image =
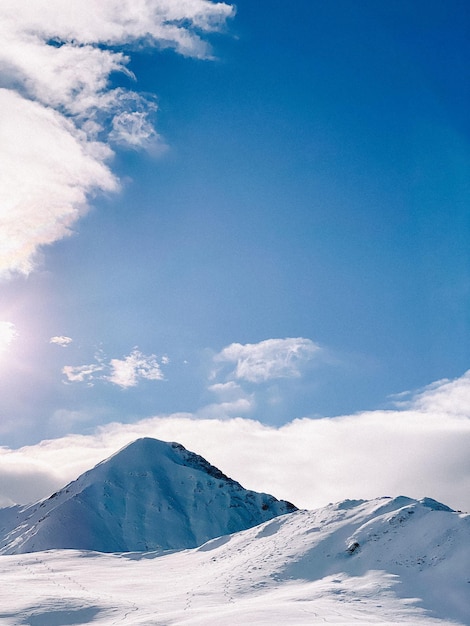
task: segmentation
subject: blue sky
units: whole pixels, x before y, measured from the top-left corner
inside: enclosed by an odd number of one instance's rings
[[[187,3],[188,16],[170,13],[178,3],[148,0],[131,33],[123,32],[111,0],[101,3],[87,0],[93,23],[56,1],[19,13],[8,0],[0,11],[8,45],[0,64],[2,120],[4,215],[0,317],[3,321],[0,388],[0,429],[3,445],[16,447],[71,433],[88,433],[111,422],[131,423],[151,416],[184,412],[196,418],[248,418],[276,428],[301,417],[337,416],[396,407],[397,394],[420,389],[439,380],[463,377],[469,366],[470,295],[469,234],[469,6],[467,2],[318,2],[313,0],[237,2],[236,8],[198,0]],[[161,7],[180,31],[163,34],[152,9]],[[115,71],[122,60],[101,55],[126,53],[128,73]],[[20,231],[17,248],[8,247]]]

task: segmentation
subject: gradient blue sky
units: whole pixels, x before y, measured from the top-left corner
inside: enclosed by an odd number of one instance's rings
[[[87,432],[110,421],[131,422],[153,415],[187,412],[197,417],[248,417],[276,427],[299,417],[333,416],[396,406],[396,394],[421,388],[443,378],[458,378],[469,368],[470,310],[470,155],[469,136],[470,5],[465,1],[321,1],[239,0],[236,12],[217,32],[201,34],[213,51],[190,54],[156,47],[147,35],[111,42],[110,50],[127,54],[134,77],[112,71],[109,84],[146,96],[147,105],[136,99],[129,112],[147,111],[160,137],[138,147],[98,137],[116,153],[108,165],[121,182],[121,190],[100,192],[98,184],[82,182],[91,210],[73,224],[73,236],[56,236],[50,246],[35,245],[41,254],[27,270],[7,264],[0,288],[0,319],[5,321],[0,382],[0,431],[4,445],[18,446],[73,432]],[[0,59],[0,87],[72,118],[81,129],[84,123],[11,70],[13,61]],[[27,7],[11,32],[46,32],[50,38],[68,42],[63,25],[53,32],[37,27]],[[50,218],[45,200],[38,211],[14,219],[20,231],[24,220],[34,222],[38,232]],[[4,242],[12,235],[6,206]],[[29,142],[18,125],[18,142]],[[44,141],[45,154],[55,148]],[[19,177],[29,175],[27,162]],[[149,110],[154,97],[159,110]]]

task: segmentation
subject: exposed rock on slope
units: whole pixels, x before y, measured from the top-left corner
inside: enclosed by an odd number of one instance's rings
[[[176,443],[168,443],[145,437],[136,441],[83,475],[49,498],[33,505],[0,510],[0,553],[13,554],[63,548],[115,552],[180,549],[198,546],[212,538],[250,528],[273,518],[296,510],[295,506],[272,496],[247,490],[202,458]]]

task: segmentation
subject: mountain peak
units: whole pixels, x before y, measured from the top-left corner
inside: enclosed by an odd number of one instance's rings
[[[195,547],[210,539],[250,528],[274,517],[295,511],[296,507],[290,503],[278,500],[270,495],[247,490],[204,459],[175,442],[170,443],[150,438],[141,438],[128,445],[90,470],[46,500],[19,510],[13,527],[7,525],[0,546],[0,553],[20,553],[59,548],[67,548],[112,552],[179,549]]]
[[[236,482],[229,478],[220,470],[211,464],[201,456],[186,449],[182,444],[175,442],[168,442],[148,437],[142,437],[131,442],[102,463],[107,463],[114,459],[121,463],[131,463],[135,465],[153,465],[159,461],[163,457],[170,460],[179,465],[182,465],[203,471],[215,478],[229,481]]]

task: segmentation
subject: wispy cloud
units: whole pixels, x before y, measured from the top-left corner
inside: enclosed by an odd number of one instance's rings
[[[198,419],[217,419],[219,420],[230,419],[236,416],[243,416],[251,412],[255,405],[254,397],[240,397],[235,399],[222,401],[206,405],[197,411],[195,415]]]
[[[73,339],[67,336],[54,336],[50,338],[49,343],[57,345],[61,347],[66,347],[70,345],[73,341]]]
[[[164,376],[160,366],[155,355],[146,356],[135,348],[128,356],[123,359],[113,359],[110,361],[111,373],[106,379],[122,388],[135,387],[140,379],[155,380],[163,380]]]
[[[36,497],[47,496],[52,484],[57,488],[134,439],[143,436],[151,436],[170,441],[176,441],[201,454],[214,464],[249,488],[261,490],[292,501],[300,507],[313,508],[347,498],[368,498],[387,495],[431,496],[457,509],[470,510],[470,415],[468,399],[470,395],[470,373],[453,381],[441,381],[411,399],[416,403],[405,409],[389,411],[374,411],[334,418],[297,419],[280,428],[270,427],[253,420],[239,418],[225,419],[195,419],[194,415],[184,414],[150,418],[133,424],[109,424],[99,428],[91,435],[70,435],[16,451],[5,448],[0,449],[0,496],[23,501],[31,496],[33,489],[23,494],[21,487],[31,474],[32,466],[41,468],[36,481]],[[15,476],[11,476],[11,463],[14,458]],[[433,403],[437,393],[440,402]]]
[[[80,382],[86,382],[91,385],[95,379],[100,377],[99,374],[106,368],[101,364],[94,363],[92,364],[73,366],[67,365],[63,367],[62,371],[69,383]]]
[[[73,383],[77,382],[81,383],[85,382],[89,385],[93,385],[98,380],[110,382],[122,388],[135,387],[141,379],[160,381],[165,379],[161,366],[169,363],[167,356],[162,357],[159,362],[155,354],[145,355],[135,347],[130,354],[120,359],[114,357],[108,362],[101,354],[95,355],[95,363],[77,366],[65,365],[62,371],[68,382]]]
[[[231,399],[238,399],[240,396],[245,395],[239,384],[233,381],[222,383],[216,383],[209,386],[209,391],[226,400]]]
[[[320,353],[320,347],[308,338],[286,338],[284,339],[270,339],[254,344],[247,344],[233,343],[225,348],[213,358],[215,362],[221,364],[227,363],[234,366],[228,376],[235,379],[243,380],[254,383],[259,383],[274,379],[298,377],[304,364],[309,361]]]
[[[182,3],[171,0],[69,0],[65,3],[59,0],[3,0],[0,6],[0,111],[0,150],[1,164],[0,237],[3,243],[0,253],[0,275],[7,276],[17,272],[28,274],[37,263],[38,250],[70,234],[74,224],[87,209],[89,200],[95,193],[116,191],[119,184],[108,166],[113,153],[109,142],[153,149],[161,143],[153,124],[156,103],[132,90],[112,87],[110,77],[113,72],[122,72],[133,78],[126,66],[130,58],[116,49],[124,45],[128,52],[136,45],[172,48],[180,54],[202,58],[211,57],[210,47],[203,38],[204,34],[220,29],[233,13],[232,6],[207,0],[188,0]]]
[[[200,409],[197,413],[197,418],[211,418],[224,419],[236,416],[245,415],[253,411],[256,405],[255,394],[244,391],[240,385],[234,381],[230,381],[225,383],[216,383],[210,386],[208,390],[217,397],[217,402],[209,404]]]

